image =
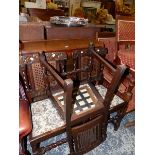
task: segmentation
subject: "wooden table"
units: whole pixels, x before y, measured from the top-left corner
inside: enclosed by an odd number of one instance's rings
[[[100,47],[103,45],[96,40],[94,39],[87,40],[89,39],[74,39],[72,40],[52,40],[48,41],[46,40],[42,41],[30,42],[26,42],[22,43],[22,46],[20,50],[20,54],[34,54],[42,51],[49,52],[62,52],[66,51],[68,52],[74,50],[84,49],[88,48],[89,43],[92,42],[94,43],[95,47]]]

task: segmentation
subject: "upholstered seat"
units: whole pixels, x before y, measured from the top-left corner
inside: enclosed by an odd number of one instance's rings
[[[50,99],[46,99],[41,101],[35,102],[31,104],[32,118],[33,125],[32,136],[35,137],[44,133],[55,129],[65,124],[65,121],[61,118],[56,109],[53,105],[51,100]]]
[[[64,125],[65,123],[66,122],[62,119],[57,110],[53,105],[53,104],[52,100],[48,99],[46,99],[44,100],[32,103],[31,105],[32,117],[33,125],[32,136],[34,137],[38,135],[42,134],[55,129]],[[95,104],[96,98],[94,94],[92,97],[92,91],[88,84],[86,84],[80,86],[80,91],[76,94],[76,98],[73,111],[75,113],[73,114],[79,115],[87,110],[87,111],[95,107],[97,105]],[[111,108],[115,106],[124,102],[119,96],[115,95],[111,103],[110,108]],[[55,98],[61,105],[62,106],[64,106],[63,95],[64,92],[62,90],[61,92],[54,94]],[[103,85],[97,85],[96,88],[104,100],[107,90]]]
[[[123,99],[116,95],[115,95],[111,103],[110,108],[112,108],[126,101],[123,100]],[[101,95],[103,98],[104,99],[105,99],[106,91],[107,93],[107,88],[106,88],[102,85],[97,85],[96,87],[98,91]]]

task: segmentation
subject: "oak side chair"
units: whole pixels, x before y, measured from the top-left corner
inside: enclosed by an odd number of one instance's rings
[[[24,80],[27,95],[31,103],[31,107],[33,127],[32,132],[29,137],[30,144],[32,148],[32,152],[35,154],[43,154],[53,148],[64,143],[68,142],[70,151],[70,154],[83,154],[93,149],[106,139],[106,133],[108,121],[115,122],[117,128],[124,113],[128,101],[123,99],[117,95],[117,91],[122,79],[123,79],[127,68],[125,65],[120,65],[115,68],[108,63],[104,58],[107,51],[105,48],[96,48],[91,42],[88,49],[72,51],[72,54],[68,55],[64,52],[56,52],[51,53],[41,52],[35,56],[28,62],[20,65],[20,72]],[[66,132],[66,138],[64,138],[46,146],[41,146],[40,143],[48,139],[61,134]],[[103,71],[106,67],[111,70],[113,77],[111,81],[107,85],[103,85],[105,82]],[[110,118],[110,114],[110,113],[119,112],[114,118]],[[72,60],[73,65],[69,65]]]

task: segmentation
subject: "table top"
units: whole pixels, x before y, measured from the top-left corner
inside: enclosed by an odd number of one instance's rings
[[[78,50],[79,49],[83,49],[88,48],[89,43],[92,42],[94,43],[95,47],[101,47],[102,45],[98,40],[92,39],[72,39],[68,40],[49,40],[30,42],[26,42],[22,43],[22,45],[20,49],[20,54],[26,54],[37,53],[42,51],[49,52],[54,52],[59,51],[57,52],[65,51],[69,52],[76,49]]]

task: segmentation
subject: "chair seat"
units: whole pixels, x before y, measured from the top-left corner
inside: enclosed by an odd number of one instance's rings
[[[135,52],[133,51],[129,51],[121,49],[121,50],[118,51],[118,56],[122,62],[124,64],[128,65],[130,68],[135,69]]]
[[[111,103],[110,108],[114,108],[113,107],[118,105],[124,102],[124,100],[118,96],[116,95],[115,95]],[[100,94],[103,98],[104,100],[107,90],[107,88],[102,85],[97,85],[96,88]]]
[[[32,136],[34,137],[55,129],[64,125],[65,123],[66,122],[62,119],[57,110],[53,105],[52,101],[50,99],[46,99],[44,100],[32,103],[31,105],[32,117],[33,125]],[[74,114],[79,115],[84,112],[89,110],[93,108],[95,108],[97,99],[94,95],[93,97],[92,94],[90,87],[87,85],[81,85],[79,90],[77,93],[75,102],[74,107]],[[63,96],[63,91],[60,92],[53,95],[57,101],[58,100],[62,107],[64,105]],[[121,98],[115,95],[111,104],[111,107],[115,106],[124,102]],[[104,86],[100,85],[96,86],[97,89],[103,98],[104,98],[107,90]]]
[[[31,105],[32,119],[33,124],[32,137],[35,137],[42,134],[55,129],[64,125],[65,123],[65,121],[61,118],[56,109],[53,105],[52,101],[50,99],[46,99],[44,100],[32,103]]]

